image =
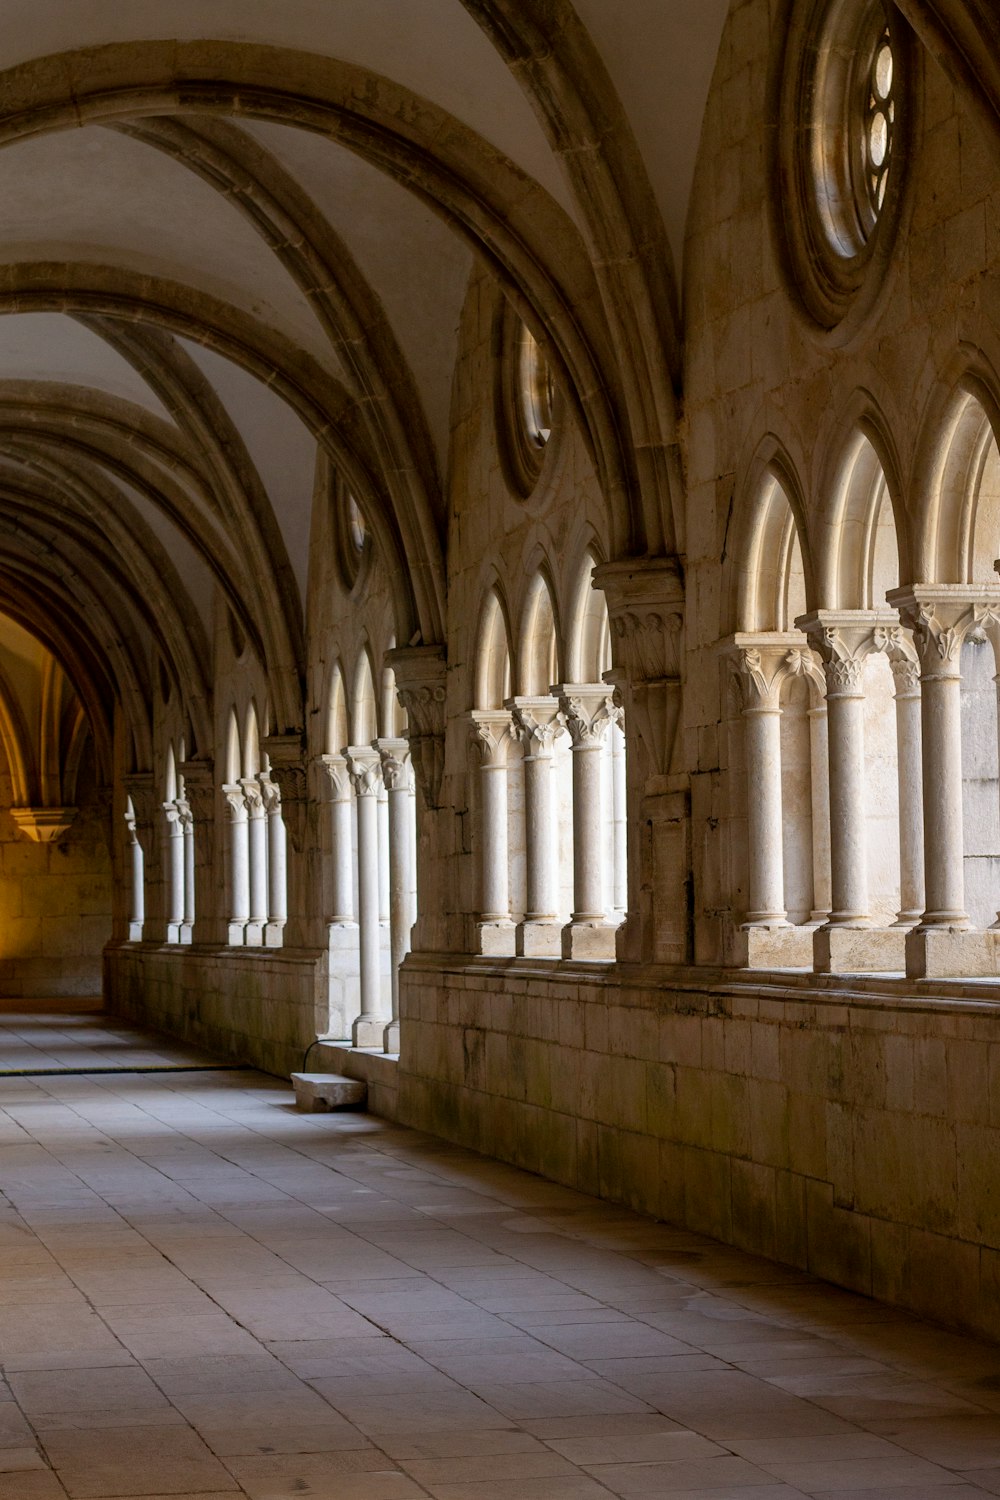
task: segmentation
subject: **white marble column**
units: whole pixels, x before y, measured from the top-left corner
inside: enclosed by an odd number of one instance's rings
[[[607,684],[561,684],[553,689],[570,736],[573,785],[573,831],[574,909],[561,937],[563,958],[614,959],[615,953],[614,935],[616,924],[608,921],[607,883],[604,856],[603,762],[607,735],[614,721],[613,691]]]
[[[242,778],[241,782],[246,803],[248,823],[249,893],[249,915],[245,930],[244,941],[247,946],[262,945],[267,918],[268,898],[267,855],[267,822],[260,785],[256,778]]]
[[[512,716],[508,709],[474,710],[471,715],[472,726],[480,758],[480,799],[478,837],[480,856],[480,911],[477,926],[479,953],[501,956],[513,956],[515,928],[510,916],[508,822],[508,753],[513,736]]]
[[[245,931],[250,912],[249,841],[247,805],[243,787],[239,782],[224,784],[222,789],[230,809],[230,912],[228,924],[228,943],[240,947],[245,941]]]
[[[810,921],[823,924],[829,919],[831,910],[830,849],[829,757],[827,725],[827,710],[825,701],[808,710],[810,741],[810,786],[811,790],[813,901]]]
[[[752,639],[737,637],[735,667],[741,692],[747,798],[748,906],[744,928],[787,927],[784,893],[780,703],[781,686],[787,672],[788,641],[773,644],[751,643]]]
[[[265,773],[258,779],[266,818],[267,848],[268,913],[264,933],[264,942],[267,947],[280,947],[283,943],[283,937],[288,914],[287,869],[287,834],[281,810],[281,798],[279,788],[269,775]]]
[[[620,923],[624,920],[627,908],[628,857],[626,739],[623,724],[623,710],[617,708],[615,721],[611,731],[610,747],[611,775],[613,871],[612,906],[616,922]]]
[[[329,922],[334,925],[354,925],[354,886],[352,816],[352,788],[346,760],[343,755],[324,755],[321,759],[329,780],[331,791],[330,806],[330,828],[332,861]]]
[[[558,918],[559,892],[558,864],[556,851],[555,806],[553,782],[553,749],[564,728],[557,698],[545,695],[510,699],[507,703],[523,746],[526,861],[526,908],[524,920],[515,931],[515,951],[519,956],[561,957],[561,925]]]
[[[383,1048],[388,1053],[397,1053],[399,1049],[399,970],[410,947],[412,920],[410,916],[412,840],[410,826],[410,796],[411,770],[408,744],[404,738],[381,738],[375,743],[381,759],[382,780],[388,799],[388,862],[390,949],[391,1015],[383,1034]]]
[[[921,695],[919,662],[914,658],[896,653],[889,658],[894,680],[898,786],[900,905],[896,925],[909,929],[919,924],[925,905],[924,874],[922,776]]]
[[[356,1047],[382,1047],[385,1022],[382,1005],[381,972],[378,796],[381,783],[380,755],[371,745],[348,748],[347,760],[354,790],[357,814],[358,923],[359,931],[360,1001],[361,1010],[352,1027],[352,1042]]]
[[[181,943],[188,944],[192,942],[196,918],[195,853],[194,820],[191,806],[186,797],[182,796],[177,799],[176,804],[182,835],[183,857],[183,918],[178,938]]]
[[[131,888],[128,941],[137,942],[142,940],[145,914],[144,865],[143,851],[138,837],[135,813],[130,798],[125,818],[128,835],[129,865]]]
[[[165,929],[165,941],[169,943],[181,943],[184,917],[184,830],[177,801],[167,801],[162,804],[167,826],[167,909]]]

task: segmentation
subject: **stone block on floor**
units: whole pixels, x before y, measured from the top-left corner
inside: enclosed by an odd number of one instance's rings
[[[320,1112],[342,1107],[365,1104],[367,1094],[367,1083],[340,1075],[293,1073],[291,1077],[298,1108],[305,1112]]]

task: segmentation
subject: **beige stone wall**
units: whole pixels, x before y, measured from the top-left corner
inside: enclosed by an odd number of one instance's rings
[[[80,809],[68,833],[57,844],[36,844],[18,834],[9,812],[9,784],[5,775],[0,781],[0,997],[38,997],[99,994],[101,989],[101,952],[111,933],[112,875],[106,828],[107,813],[90,797]]]
[[[397,1105],[383,1087],[379,1105],[404,1121],[580,1188],[953,1324],[1000,1335],[1000,1222],[995,1193],[995,1165],[1000,1144],[1000,1029],[991,1010],[956,985],[949,998],[914,1000],[889,981],[858,983],[851,994],[808,981],[769,990],[744,982],[710,988],[696,972],[549,976],[489,968],[443,971],[413,965],[406,977]]]
[[[216,951],[115,944],[107,946],[104,957],[104,993],[108,1009],[201,1046],[221,1057],[254,1066],[283,1077],[300,1068],[306,1049],[325,1028],[329,972],[323,955],[250,949]]]

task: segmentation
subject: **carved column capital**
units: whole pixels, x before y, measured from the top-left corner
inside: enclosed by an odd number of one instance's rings
[[[620,713],[614,706],[614,688],[608,684],[560,684],[553,687],[553,693],[557,696],[560,708],[574,748],[599,748],[605,741],[610,728]]]
[[[411,768],[409,744],[405,738],[382,737],[372,742],[380,757],[383,782],[387,792],[409,789]]]
[[[978,583],[974,584],[954,584],[912,585],[889,592],[886,599],[898,609],[902,622],[911,629],[922,680],[960,676],[961,647],[970,639],[991,640],[996,652],[1000,646],[1000,583]]]
[[[486,767],[504,767],[507,762],[508,751],[515,733],[510,709],[493,710],[472,710],[470,714],[471,728],[481,759],[482,765]]]
[[[265,814],[270,817],[282,813],[282,800],[279,786],[269,772],[262,772],[258,779],[258,783]]]
[[[341,754],[323,754],[317,758],[322,772],[328,779],[332,795],[330,800],[336,802],[346,801],[350,799],[351,791],[351,784],[346,757]]]
[[[222,791],[230,810],[230,818],[233,823],[245,822],[247,818],[247,804],[243,786],[240,782],[222,784]]]
[[[564,730],[564,722],[557,698],[548,695],[518,697],[507,700],[506,706],[511,712],[516,732],[523,746],[525,758],[550,756],[555,743]]]
[[[897,614],[886,610],[819,610],[796,619],[796,624],[805,631],[812,647],[822,660],[826,680],[827,696],[859,697],[864,695],[864,664],[867,656],[884,651],[890,653],[903,649],[903,635]]]
[[[356,797],[376,797],[382,785],[381,758],[378,751],[372,746],[354,746],[347,749],[347,766]]]
[[[426,807],[436,809],[440,807],[445,758],[446,660],[442,646],[399,647],[386,653],[385,662],[393,669],[398,697],[407,714],[407,737],[416,778]]]
[[[280,795],[281,813],[292,847],[296,853],[301,853],[305,846],[308,805],[307,770],[302,739],[298,733],[265,736],[261,746],[268,759],[270,780],[275,784]]]
[[[778,713],[782,684],[790,676],[807,676],[822,687],[823,679],[818,662],[799,634],[791,632],[738,633],[726,643],[725,649],[730,658],[741,713]]]
[[[206,761],[184,761],[180,767],[186,800],[189,804],[195,821],[200,824],[209,822],[215,818],[217,803],[217,790],[213,763]]]
[[[149,771],[127,775],[124,779],[124,786],[126,793],[131,800],[134,812],[135,825],[139,831],[151,829],[154,825],[157,801],[154,777]]]
[[[920,667],[915,655],[911,657],[902,655],[890,655],[890,664],[894,681],[894,695],[896,699],[920,698]]]
[[[609,677],[621,691],[626,722],[632,723],[645,748],[654,774],[666,774],[670,771],[680,714],[681,672],[684,616],[684,585],[679,561],[675,558],[621,560],[596,567],[592,585],[604,593],[608,609],[615,671]]]
[[[255,778],[241,778],[240,783],[244,793],[244,798],[248,816],[251,820],[264,817],[264,807],[262,790],[260,782]]]

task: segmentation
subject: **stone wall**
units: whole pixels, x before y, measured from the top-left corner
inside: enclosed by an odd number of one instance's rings
[[[379,1103],[399,1119],[558,1180],[955,1325],[1000,1336],[1000,1218],[994,1173],[1000,1142],[1000,1013],[975,985],[913,999],[901,981],[858,981],[853,993],[807,976],[777,984],[687,972],[540,970],[522,964],[455,966],[411,958],[404,972],[402,1046],[396,1109],[390,1090],[380,1088]]]
[[[326,1028],[328,1012],[328,965],[325,954],[266,949],[220,950],[137,944],[110,944],[104,954],[104,991],[107,1005],[113,1012],[177,1036],[233,1061],[248,1063],[281,1077],[301,1068],[304,1052]]]
[[[101,985],[101,951],[111,932],[112,874],[105,826],[106,813],[92,802],[82,807],[69,830],[56,844],[34,843],[18,833],[9,813],[9,795],[0,802],[0,995],[8,997],[38,997],[100,994]]]

